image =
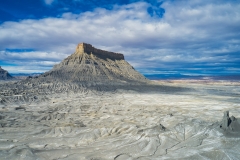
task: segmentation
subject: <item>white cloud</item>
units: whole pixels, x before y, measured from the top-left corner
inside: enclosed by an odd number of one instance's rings
[[[32,67],[26,66],[4,66],[4,70],[7,70],[10,74],[15,73],[42,73],[44,69],[45,71],[46,67],[36,66],[30,66]],[[50,67],[49,68],[50,70]]]
[[[146,10],[151,4],[140,2],[122,6],[115,6],[112,11],[100,8],[96,9],[92,12],[87,12],[79,14],[66,13],[60,18],[46,18],[38,20],[25,20],[18,22],[6,22],[0,25],[0,55],[5,49],[26,48],[30,48],[37,51],[28,53],[8,53],[7,59],[14,59],[25,58],[30,61],[34,59],[42,61],[52,57],[57,62],[66,55],[74,52],[77,43],[82,42],[90,43],[97,47],[113,51],[124,53],[126,57],[135,67],[142,68],[150,68],[167,67],[169,62],[184,63],[205,63],[222,62],[226,59],[234,62],[239,60],[239,56],[235,53],[240,51],[239,41],[240,43],[240,4],[221,1],[204,1],[194,0],[190,1],[167,1],[163,3],[161,7],[165,8],[165,15],[161,18],[155,16],[151,17]],[[221,56],[213,56],[217,54],[225,54]],[[33,55],[31,59],[26,58],[31,55]]]
[[[62,53],[52,52],[42,52],[38,51],[24,52],[14,52],[0,51],[0,54],[1,60],[5,60],[6,61],[11,59],[18,60],[27,60],[25,61],[32,60],[44,60],[42,61],[51,60],[58,61],[62,60],[62,59],[67,57],[67,55]]]
[[[0,51],[1,62],[2,61],[6,62],[5,63],[13,64],[16,66],[10,66],[8,65],[3,67],[6,69],[11,73],[27,73],[38,72],[38,73],[46,71],[52,68],[52,66],[56,64],[69,55],[61,53],[53,52],[42,52],[38,51],[24,52],[14,52]]]
[[[44,1],[47,5],[51,5],[55,0],[44,0]]]

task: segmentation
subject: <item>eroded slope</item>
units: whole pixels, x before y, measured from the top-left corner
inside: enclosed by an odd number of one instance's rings
[[[12,103],[6,104],[1,106],[1,114],[0,145],[1,149],[0,154],[3,159],[89,159],[114,159],[118,160],[125,159],[212,159],[240,159],[240,143],[238,134],[231,135],[220,127],[223,117],[223,111],[230,110],[230,114],[239,117],[239,100],[236,95],[239,91],[239,86],[214,86],[203,85],[199,86],[194,86],[195,90],[187,92],[175,92],[165,86],[165,90],[169,89],[169,92],[165,92],[142,94],[133,91],[119,90],[116,92],[92,92],[68,94],[60,94],[50,97],[48,101],[37,103],[26,103],[21,105]],[[210,90],[225,90],[226,93],[233,92],[230,96],[215,94]]]

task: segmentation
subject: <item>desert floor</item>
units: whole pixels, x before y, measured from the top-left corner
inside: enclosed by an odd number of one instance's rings
[[[41,159],[51,160],[55,159],[64,160],[66,159],[71,160],[97,160],[108,159],[125,160],[184,159],[214,159],[218,160],[223,159],[235,160],[240,159],[240,137],[238,133],[229,134],[222,130],[220,126],[224,111],[229,110],[230,114],[240,118],[240,82],[214,81],[182,81],[157,81],[158,85],[162,86],[162,90],[158,92],[138,92],[131,90],[118,90],[111,92],[88,91],[77,93],[64,93],[51,95],[45,100],[30,102],[22,100],[16,103],[10,101],[0,104],[0,159],[43,160]],[[179,90],[172,90],[173,87],[181,87],[187,89]]]

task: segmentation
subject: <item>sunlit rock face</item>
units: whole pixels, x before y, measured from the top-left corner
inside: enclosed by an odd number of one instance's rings
[[[94,48],[91,44],[84,43],[80,43],[79,45],[78,43],[75,54],[81,54],[85,53],[90,55],[93,54],[93,55],[98,57],[102,59],[120,60],[124,60],[124,56],[123,54],[111,52],[98,49]]]
[[[0,67],[0,80],[6,80],[13,79],[13,77],[5,70],[1,68],[1,65]]]

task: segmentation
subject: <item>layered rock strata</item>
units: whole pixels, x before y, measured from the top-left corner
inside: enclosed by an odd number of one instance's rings
[[[89,83],[98,83],[96,84],[102,83],[106,84],[107,83],[120,83],[132,82],[136,83],[141,82],[147,82],[146,78],[135,70],[129,63],[124,60],[123,54],[105,51],[92,47],[92,45],[84,43],[82,43],[77,46],[75,53],[74,53],[65,59],[60,63],[54,66],[53,69],[39,77],[41,77],[57,79],[63,81],[80,82],[84,84]]]
[[[105,59],[118,60],[124,60],[124,56],[123,54],[111,52],[98,49],[94,48],[92,45],[85,43],[81,43],[77,45],[76,51],[75,53],[83,54],[84,53],[91,55],[92,54],[102,59],[103,59],[107,60]]]

